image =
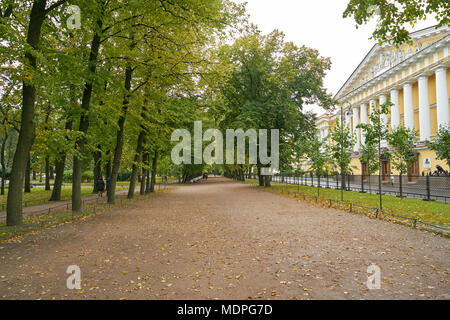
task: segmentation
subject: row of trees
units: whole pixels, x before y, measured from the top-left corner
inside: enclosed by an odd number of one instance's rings
[[[140,176],[141,192],[153,191],[156,173],[175,174],[187,181],[207,168],[241,178],[248,165],[240,164],[206,167],[206,163],[174,165],[170,158],[172,147],[171,134],[175,129],[184,128],[193,133],[194,121],[203,120],[203,129],[217,128],[225,135],[226,129],[280,129],[280,169],[289,168],[302,153],[301,147],[314,130],[314,115],[303,110],[305,105],[316,103],[328,109],[335,103],[323,87],[323,79],[331,64],[328,58],[321,57],[318,51],[285,41],[284,34],[276,30],[264,36],[256,27],[247,23],[244,7],[227,0],[139,1],[81,0],[76,2],[82,14],[76,17],[77,10],[69,10],[70,1],[35,0],[31,1],[6,0],[0,6],[1,62],[1,119],[0,123],[2,184],[9,173],[7,204],[7,225],[22,225],[22,193],[29,190],[31,171],[44,171],[46,188],[50,190],[50,177],[54,174],[51,201],[59,201],[65,172],[71,171],[72,211],[82,211],[81,184],[85,172],[90,171],[95,182],[100,176],[109,177],[108,202],[114,203],[117,180],[121,169],[130,171],[128,198],[132,198]],[[255,165],[259,172],[264,165],[260,161]],[[271,184],[268,178],[259,182],[263,185]],[[78,23],[79,29],[68,28]]]
[[[204,107],[200,102],[208,83],[223,76],[216,54],[215,46],[243,24],[244,8],[227,0],[141,1],[80,0],[75,3],[67,0],[41,0],[27,1],[5,0],[0,4],[0,18],[1,118],[0,124],[2,184],[10,170],[7,202],[7,225],[22,225],[22,194],[25,180],[29,180],[32,162],[37,167],[45,168],[45,176],[49,179],[53,167],[55,176],[51,200],[60,200],[64,169],[72,169],[72,207],[74,211],[82,210],[81,188],[82,172],[92,169],[95,180],[102,176],[110,177],[108,203],[114,203],[117,178],[121,168],[128,168],[131,172],[129,196],[133,196],[137,178],[141,174],[144,185],[147,176],[151,179],[150,190],[154,184],[159,159],[166,171],[178,171],[184,168],[173,168],[167,160],[171,145],[170,134],[176,128],[184,127],[205,116]],[[69,4],[77,4],[81,16],[69,10]],[[69,20],[80,21],[78,28],[70,28]],[[11,164],[11,170],[6,169],[7,162]]]
[[[170,161],[171,135],[174,129],[183,128],[193,131],[194,120],[203,120],[206,128],[219,128],[224,134],[226,129],[280,129],[280,171],[294,170],[292,165],[304,156],[306,142],[315,134],[313,114],[303,110],[305,105],[315,104],[329,110],[335,103],[323,87],[323,79],[332,62],[315,50],[286,41],[279,30],[263,36],[254,26],[247,25],[244,7],[229,0],[147,0],[3,0],[0,4],[0,113],[0,157],[3,188],[8,173],[7,225],[22,225],[22,191],[29,191],[31,172],[43,168],[46,179],[46,188],[50,189],[50,175],[55,173],[51,200],[59,201],[65,170],[72,170],[72,210],[82,211],[81,186],[84,171],[92,171],[95,181],[101,176],[111,177],[107,201],[114,204],[117,179],[122,168],[130,171],[129,197],[133,197],[138,177],[141,176],[141,190],[152,190],[157,171],[182,175],[184,181],[201,173],[205,164],[176,166]],[[252,167],[238,163],[223,166],[225,174],[243,179],[243,173]],[[355,3],[351,0],[347,12],[352,16]],[[270,178],[260,180],[261,185],[270,185]],[[258,161],[256,168],[258,173],[264,165]]]
[[[366,172],[362,174],[372,175],[378,172],[379,178],[379,188],[381,188],[381,168],[383,158],[389,159],[394,169],[398,171],[400,176],[407,174],[413,162],[417,160],[417,153],[413,152],[418,139],[418,134],[416,130],[400,126],[389,131],[388,125],[383,122],[384,115],[388,115],[391,104],[389,100],[369,115],[369,123],[356,126],[361,129],[364,141],[360,147],[360,162],[366,166]],[[342,174],[352,174],[351,157],[352,151],[356,141],[355,136],[351,132],[350,128],[337,119],[331,135],[322,140],[316,135],[305,145],[305,151],[310,163],[310,171],[317,175],[323,175],[338,171]],[[428,142],[431,149],[436,151],[437,159],[444,160],[450,167],[449,136],[449,127],[441,127],[434,142]],[[327,142],[331,138],[332,144]]]

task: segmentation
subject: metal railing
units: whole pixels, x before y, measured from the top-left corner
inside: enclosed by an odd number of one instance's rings
[[[286,186],[291,185],[297,185],[297,191],[293,192],[286,188],[286,193],[305,199],[312,199],[316,202],[326,202],[330,208],[334,204],[347,210],[352,213],[358,208],[368,210],[374,214],[376,219],[382,216],[393,217],[402,223],[402,220],[407,221],[415,228],[420,225],[425,229],[446,234],[450,234],[450,228],[423,221],[417,218],[400,215],[374,207],[369,207],[349,201],[345,201],[310,195],[300,192],[299,185],[319,188],[338,189],[379,194],[378,175],[369,176],[355,175],[333,175],[315,176],[310,174],[296,175],[288,175],[280,174],[272,177],[272,181]],[[424,200],[439,200],[446,203],[450,200],[450,176],[390,176],[388,182],[383,181],[382,194],[395,195],[400,195],[413,198],[420,198]],[[258,175],[252,174],[247,176],[248,179],[258,179]],[[360,178],[360,184],[353,183]],[[402,183],[407,182],[406,186]]]
[[[446,203],[450,203],[450,176],[437,176],[425,175],[423,176],[393,175],[382,176],[381,194],[428,200],[434,200]],[[283,183],[333,189],[342,189],[348,191],[354,191],[375,194],[379,194],[378,175],[343,175],[339,174],[318,176],[309,174],[294,175],[288,174],[280,174],[272,177],[272,181]],[[251,175],[251,178],[257,179],[257,175]]]

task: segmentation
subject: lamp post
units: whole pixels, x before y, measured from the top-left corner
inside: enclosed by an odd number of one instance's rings
[[[341,162],[340,166],[341,172],[341,201],[343,201],[343,192],[345,184],[345,179],[343,169],[342,167],[343,159],[344,148],[342,142],[341,143]],[[341,103],[340,110],[341,126],[343,130],[344,130],[344,119],[343,106]],[[348,106],[348,110],[345,114],[350,116],[352,115],[351,108],[352,106],[350,102]],[[343,131],[341,132],[343,133],[344,131]]]

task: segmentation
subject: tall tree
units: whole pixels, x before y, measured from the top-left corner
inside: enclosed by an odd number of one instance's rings
[[[417,158],[414,148],[417,141],[417,132],[413,129],[406,128],[401,125],[390,132],[387,136],[387,140],[392,150],[388,152],[389,157],[395,169],[399,171],[400,177],[399,176],[400,188],[400,197],[404,196],[402,195],[402,176],[408,172],[408,169]]]
[[[341,177],[341,188],[342,190],[345,184],[344,175],[352,173],[351,160],[351,154],[356,141],[354,136],[352,136],[349,126],[347,126],[336,117],[336,122],[331,132],[331,136],[333,143],[331,147],[331,152],[334,162],[340,171]],[[343,194],[341,191],[341,200],[343,200]]]
[[[262,35],[257,29],[250,29],[246,34],[236,40],[234,44],[222,47],[218,55],[222,58],[222,65],[230,67],[223,72],[228,76],[219,83],[220,97],[210,112],[215,119],[219,119],[219,126],[225,133],[225,129],[279,129],[280,145],[279,151],[280,163],[286,163],[286,170],[291,164],[297,152],[298,141],[306,137],[305,132],[313,132],[314,118],[312,114],[304,110],[305,105],[315,103],[329,109],[334,102],[323,86],[323,79],[331,64],[329,59],[321,57],[318,51],[303,46],[299,47],[290,42],[284,41],[284,34],[276,30],[267,35]],[[263,180],[260,174],[260,185],[270,186],[270,177],[266,176]],[[263,165],[259,160],[257,166],[259,173]],[[270,140],[268,146],[268,153],[272,153]]]
[[[369,116],[369,124],[361,123],[356,127],[362,129],[364,133],[366,143],[371,144],[377,145],[378,155],[378,183],[379,203],[379,207],[381,211],[383,207],[382,202],[381,182],[382,168],[382,141],[386,141],[388,134],[388,125],[384,122],[383,115],[387,115],[389,112],[389,107],[393,104],[388,101],[385,103],[380,105],[379,108],[374,108],[374,109]]]
[[[12,165],[7,204],[7,226],[22,225],[22,194],[21,190],[27,165],[28,155],[32,145],[34,137],[34,123],[36,92],[36,87],[32,77],[25,77],[24,82],[23,80],[21,124],[19,136],[14,157],[13,167]],[[41,36],[42,25],[49,14],[67,1],[61,0],[47,8],[47,0],[35,0],[32,5],[29,20],[26,39],[27,45],[23,62],[25,67],[26,74],[35,76],[37,69],[37,54],[39,51],[39,44]]]

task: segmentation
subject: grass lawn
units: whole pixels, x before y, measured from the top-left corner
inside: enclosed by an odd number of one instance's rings
[[[424,201],[420,199],[400,198],[394,196],[382,195],[383,206],[383,210],[394,214],[418,219],[422,221],[448,227],[450,227],[450,204],[443,203],[435,201]],[[362,193],[351,191],[344,191],[344,201],[349,201],[356,204],[368,207],[379,208],[379,195],[373,194]],[[337,200],[341,200],[341,191],[332,189],[320,188],[320,198]],[[271,182],[273,191],[290,191],[290,193],[297,192],[297,185],[288,185],[286,189],[286,184],[276,183]],[[299,185],[299,193],[311,196],[318,196],[318,187],[303,186]],[[257,184],[257,180],[247,180],[246,183],[251,184]]]
[[[5,223],[0,223],[0,242],[12,239],[17,239],[24,235],[39,231],[45,228],[52,227],[77,220],[87,218],[90,216],[108,211],[113,207],[124,207],[133,206],[134,203],[141,200],[148,199],[158,193],[168,192],[169,188],[162,190],[157,190],[153,193],[149,195],[143,195],[135,194],[134,199],[127,199],[125,195],[116,200],[116,204],[112,205],[105,203],[88,204],[83,207],[83,211],[79,213],[75,213],[72,217],[72,213],[70,210],[66,210],[31,216],[25,216],[23,220],[23,225],[18,227],[6,227]]]
[[[52,191],[45,191],[45,187],[42,185],[38,185],[40,186],[35,186],[31,189],[31,193],[23,193],[23,205],[24,207],[48,203],[51,196]],[[67,183],[64,183],[61,196],[61,200],[70,200],[72,195],[71,188],[71,184]],[[93,195],[92,192],[93,182],[83,182],[81,190],[82,194],[82,197]],[[5,189],[6,195],[0,195],[0,211],[6,210],[7,195],[8,189]],[[116,191],[127,190],[129,185],[129,181],[117,181],[117,187]],[[169,177],[167,182],[178,180],[178,178],[174,177]],[[156,177],[156,184],[161,183],[162,179],[161,177]],[[51,186],[53,189],[53,180],[51,180]],[[32,184],[39,182],[37,181],[32,181]],[[140,183],[136,183],[136,187],[138,187]]]

